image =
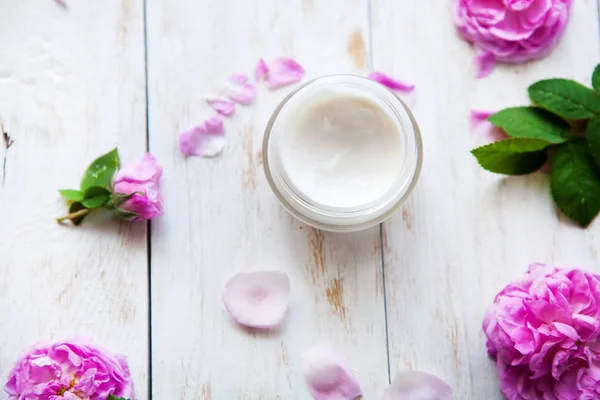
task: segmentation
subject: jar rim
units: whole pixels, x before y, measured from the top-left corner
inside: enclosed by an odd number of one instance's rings
[[[406,199],[416,185],[422,166],[423,150],[421,137],[418,125],[412,113],[398,96],[383,85],[362,76],[350,74],[333,74],[321,76],[307,82],[289,93],[277,106],[271,115],[266,127],[262,147],[262,158],[266,177],[272,190],[280,202],[292,215],[311,226],[330,231],[353,231],[365,229],[378,224],[389,217]],[[289,101],[300,92],[318,84],[351,84],[362,90],[369,91],[371,95],[384,102],[401,129],[400,134],[405,135],[405,148],[413,162],[408,166],[410,170],[404,171],[405,180],[400,172],[398,177],[385,194],[368,203],[353,207],[335,207],[324,205],[306,197],[302,193],[286,176],[282,166],[272,159],[271,145],[277,120],[280,114]],[[278,169],[276,175],[272,169],[275,164]],[[403,165],[402,169],[406,170],[407,166]],[[413,145],[408,148],[408,142]]]

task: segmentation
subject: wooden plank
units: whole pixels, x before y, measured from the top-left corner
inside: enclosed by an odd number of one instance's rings
[[[563,41],[552,55],[543,60],[523,65],[498,67],[489,78],[476,80],[471,62],[476,52],[455,34],[450,7],[441,7],[438,0],[399,3],[393,0],[372,0],[374,68],[416,83],[416,100],[414,111],[423,133],[425,159],[422,176],[413,195],[402,210],[384,225],[385,272],[392,376],[399,370],[413,368],[431,372],[446,379],[455,389],[456,399],[501,399],[494,364],[487,356],[481,325],[483,314],[497,292],[511,280],[522,276],[530,263],[539,261],[557,264],[580,265],[600,270],[597,251],[599,222],[587,230],[579,229],[558,216],[550,200],[548,178],[545,174],[505,178],[483,171],[467,151],[481,143],[469,135],[468,116],[471,109],[495,109],[528,103],[526,87],[535,80],[557,76],[577,79],[588,84],[593,68],[598,60],[599,39],[596,4],[591,0],[575,1],[570,24]]]
[[[52,1],[0,2],[0,99],[0,118],[15,143],[7,150],[0,140],[1,157],[6,157],[6,167],[0,186],[0,207],[2,214],[0,225],[0,312],[1,318],[0,375],[4,381],[21,351],[40,340],[55,340],[80,335],[93,337],[95,341],[115,351],[128,355],[138,399],[147,399],[148,351],[148,280],[145,224],[132,224],[98,218],[96,222],[88,221],[78,228],[57,225],[55,218],[65,213],[66,207],[56,189],[77,186],[84,170],[94,158],[118,145],[123,161],[129,161],[145,152],[145,101],[143,11],[142,3],[127,0],[94,2],[67,1],[67,10]]]
[[[177,134],[212,115],[203,97],[215,93],[231,72],[252,73],[259,56],[268,59],[282,55],[294,56],[307,70],[307,79],[323,74],[349,72],[365,74],[368,55],[367,1],[363,0],[242,2],[231,0],[190,1],[148,1],[148,19],[150,147],[164,163],[170,177],[165,183],[165,217],[152,226],[152,301],[153,393],[156,398],[203,399],[308,399],[301,370],[301,353],[322,340],[330,342],[359,371],[367,399],[380,394],[387,381],[387,368],[379,238],[378,227],[358,234],[345,235],[322,233],[295,221],[277,202],[266,181],[257,153],[269,114],[290,89],[270,93],[261,87],[254,106],[238,108],[236,116],[225,123],[227,142],[223,155],[213,160],[194,158],[184,159],[176,147]],[[289,273],[293,291],[289,317],[280,331],[264,334],[239,329],[224,312],[220,299],[221,286],[236,272],[259,269],[281,270]]]

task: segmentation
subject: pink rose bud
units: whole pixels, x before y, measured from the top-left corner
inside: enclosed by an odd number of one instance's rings
[[[8,381],[4,387],[9,399],[100,399],[106,399],[111,395],[120,398],[134,398],[134,388],[125,356],[113,353],[94,344],[83,340],[57,342],[53,344],[39,344],[27,351],[16,364],[8,376]]]
[[[545,56],[555,47],[563,33],[568,22],[570,9],[573,0],[455,0],[455,22],[460,33],[467,41],[474,43],[480,52],[476,60],[479,70],[477,76],[483,77],[492,71],[494,60],[510,63],[518,63]]]
[[[125,166],[117,172],[113,185],[113,190],[115,198],[115,206],[119,215],[123,218],[134,221],[147,220],[153,219],[154,217],[162,215],[163,209],[162,198],[159,191],[159,181],[162,174],[162,168],[151,153],[146,153],[143,157]]]

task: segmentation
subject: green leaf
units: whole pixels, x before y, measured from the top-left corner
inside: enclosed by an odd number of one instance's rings
[[[84,209],[86,208],[79,202],[73,202],[69,207],[69,214],[71,214]],[[70,220],[72,224],[76,226],[80,224],[83,220],[87,214],[74,218],[71,218]]]
[[[552,196],[557,206],[563,214],[576,221],[583,227],[588,226],[600,210],[600,176],[592,158],[589,147],[583,140],[578,140],[559,145],[552,157],[550,181]]]
[[[81,202],[84,198],[84,196],[82,192],[78,190],[68,189],[63,189],[59,190],[59,192],[64,199],[68,201],[70,201]]]
[[[600,64],[598,64],[595,69],[592,76],[592,87],[598,92],[600,92]]]
[[[564,118],[577,120],[590,118],[600,114],[600,97],[595,91],[571,80],[555,78],[539,81],[531,85],[528,90],[531,100],[540,106]]]
[[[86,199],[82,202],[83,206],[84,206],[89,209],[99,208],[103,206],[110,200],[110,196],[108,195],[103,195],[99,196]]]
[[[89,188],[93,186],[98,186],[107,189],[111,189],[112,179],[120,165],[120,160],[117,148],[101,156],[92,162],[86,171],[81,182],[81,191],[85,192]]]
[[[552,144],[546,140],[525,138],[511,138],[477,148],[471,151],[483,168],[491,172],[509,175],[521,175],[530,173],[535,171],[541,167],[547,159],[546,148]]]
[[[590,147],[591,153],[596,163],[596,165],[600,167],[600,118],[596,118],[589,121],[587,128],[587,138]]]
[[[89,199],[95,197],[108,195],[109,196],[111,195],[111,191],[105,188],[98,186],[92,186],[85,190],[84,197],[85,199]]]
[[[113,395],[109,395],[108,399],[106,400],[130,400],[132,399],[127,399],[122,397],[118,398]]]
[[[87,208],[93,209],[105,206],[111,199],[111,194],[110,190],[104,188],[99,186],[91,186],[85,191],[84,195],[84,199],[81,203]]]
[[[552,143],[562,143],[566,141],[565,137],[569,134],[569,125],[562,119],[542,109],[533,107],[514,107],[502,110],[492,115],[488,119],[492,124],[503,129],[510,137],[533,138],[537,138],[546,140]]]

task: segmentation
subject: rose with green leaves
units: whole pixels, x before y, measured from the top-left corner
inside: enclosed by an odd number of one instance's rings
[[[560,78],[542,80],[531,85],[528,90],[533,106],[507,108],[491,115],[488,119],[493,125],[504,130],[509,138],[472,150],[472,154],[476,157],[480,165],[488,171],[509,175],[521,175],[535,172],[549,160],[551,194],[559,210],[583,227],[587,227],[600,211],[600,65],[597,65],[592,77],[592,89],[574,81]]]
[[[159,181],[163,170],[151,153],[147,153],[139,159],[120,168],[120,159],[118,150],[114,149],[93,161],[84,174],[78,190],[70,189],[58,190],[63,198],[69,202],[69,214],[56,220],[60,222],[69,220],[75,225],[79,225],[90,212],[97,209],[105,209],[113,211],[118,217],[131,221],[149,220],[162,214],[163,207],[159,187]]]

